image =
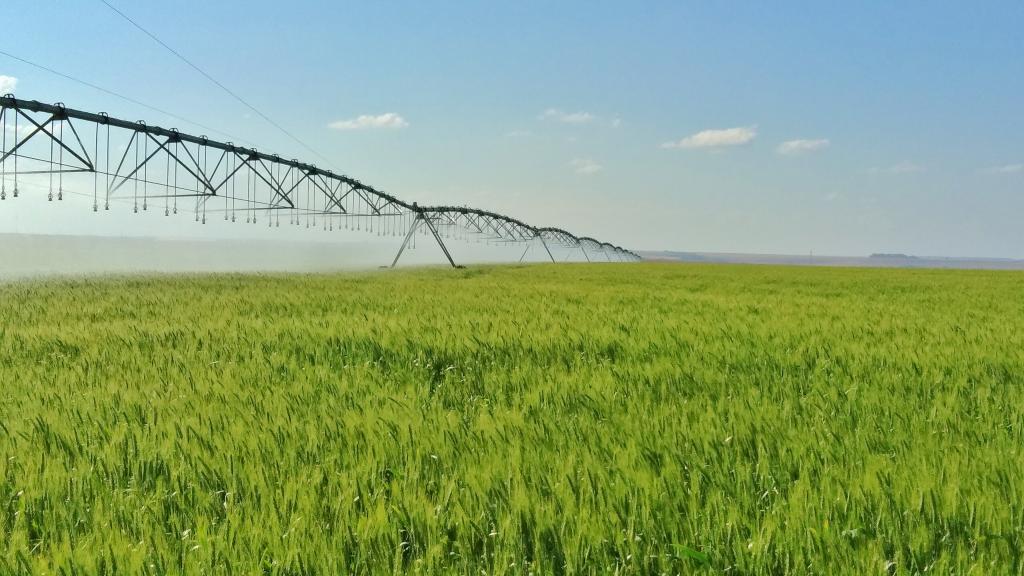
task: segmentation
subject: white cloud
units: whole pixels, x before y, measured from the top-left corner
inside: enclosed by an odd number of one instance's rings
[[[582,111],[576,112],[565,112],[559,109],[549,108],[540,115],[540,119],[551,120],[563,123],[572,124],[585,124],[593,122],[597,117],[587,112]]]
[[[22,137],[28,136],[30,134],[34,131],[36,127],[27,122],[23,121],[17,126],[17,134]],[[5,119],[3,126],[3,131],[10,133],[15,133],[15,124],[13,120]]]
[[[678,141],[667,142],[662,144],[662,148],[668,149],[683,148],[687,149],[708,148],[715,148],[742,145],[751,142],[757,135],[756,126],[739,127],[724,129],[710,129],[693,134]]]
[[[574,125],[595,124],[612,128],[619,128],[623,125],[623,121],[619,116],[603,117],[585,111],[569,112],[556,108],[548,108],[538,116],[539,119]]]
[[[356,118],[352,119],[336,121],[329,124],[328,127],[335,130],[390,129],[400,129],[409,126],[409,123],[399,115],[395,113],[386,113],[378,115],[361,115]]]
[[[0,96],[10,93],[14,92],[19,79],[10,76],[0,75]]]
[[[532,132],[525,130],[516,129],[510,131],[505,134],[506,137],[511,138],[524,138],[532,136]]]
[[[915,163],[907,161],[903,161],[891,166],[882,168],[876,167],[871,168],[867,171],[872,174],[884,173],[899,174],[921,173],[925,171],[924,167]]]
[[[603,171],[604,167],[600,164],[591,159],[578,158],[572,160],[569,164],[575,173],[583,175],[591,175]]]
[[[991,167],[984,170],[985,173],[990,174],[1014,174],[1024,172],[1024,164],[1018,163]]]
[[[782,142],[777,148],[777,153],[784,155],[797,155],[827,148],[830,144],[829,139],[798,139]]]

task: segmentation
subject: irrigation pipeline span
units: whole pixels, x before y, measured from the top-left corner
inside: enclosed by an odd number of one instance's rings
[[[316,166],[247,148],[146,124],[113,118],[104,113],[93,113],[16,98],[9,94],[0,98],[0,199],[19,196],[19,181],[48,189],[48,199],[62,200],[68,191],[92,196],[92,210],[109,210],[112,201],[131,203],[134,211],[161,210],[168,216],[181,210],[194,213],[196,221],[206,223],[208,216],[254,224],[261,219],[270,227],[280,227],[282,213],[291,225],[321,226],[332,231],[336,227],[405,237],[391,265],[395,266],[417,232],[435,239],[451,266],[458,267],[444,240],[453,236],[524,245],[523,260],[532,246],[539,245],[554,263],[553,246],[591,261],[635,261],[641,258],[627,249],[588,237],[580,237],[560,228],[533,226],[512,217],[490,211],[458,206],[422,206],[410,203],[353,179]]]

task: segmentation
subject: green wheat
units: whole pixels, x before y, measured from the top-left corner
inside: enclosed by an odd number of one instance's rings
[[[41,574],[650,573],[811,574],[1022,574],[1024,567],[1024,274],[1003,272],[862,270],[641,264],[417,270],[356,275],[206,276],[57,280],[0,285],[0,572]]]

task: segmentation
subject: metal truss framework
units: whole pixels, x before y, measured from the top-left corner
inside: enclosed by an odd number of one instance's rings
[[[318,227],[317,219],[324,229],[346,228],[405,237],[391,266],[395,267],[405,250],[414,242],[416,233],[434,238],[452,267],[458,267],[443,239],[448,238],[484,238],[491,242],[524,244],[523,262],[532,245],[539,244],[553,263],[556,259],[551,247],[565,248],[568,260],[577,250],[588,261],[638,261],[640,257],[624,248],[557,228],[532,226],[510,216],[473,208],[454,206],[418,206],[345,176],[305,163],[169,129],[71,109],[61,104],[52,105],[5,96],[0,98],[0,200],[7,198],[9,181],[13,181],[12,197],[19,196],[19,181],[29,177],[46,179],[49,199],[61,200],[72,184],[80,195],[82,188],[92,188],[93,210],[109,210],[111,201],[131,201],[135,212],[161,208],[167,216],[181,209],[195,212],[195,220],[205,223],[209,214],[221,214],[223,219],[254,224],[262,217],[270,227],[280,227],[282,212],[294,226]]]

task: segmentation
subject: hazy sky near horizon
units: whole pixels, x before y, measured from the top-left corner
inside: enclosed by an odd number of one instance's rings
[[[553,225],[636,249],[838,254],[902,252],[924,255],[1024,257],[1024,2],[755,2],[366,2],[109,1],[330,160],[331,167],[404,198],[425,203],[465,204],[501,211],[538,225]],[[4,11],[0,49],[227,133],[234,141],[322,165],[320,161],[95,0],[34,3]],[[0,55],[0,89],[11,89],[19,96],[200,133],[208,132]],[[15,212],[0,204],[0,231],[46,232],[54,224],[45,211]],[[61,222],[57,231],[103,232],[132,214],[89,220],[83,203],[83,218]],[[191,230],[183,218],[180,235]]]

